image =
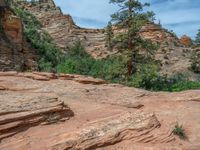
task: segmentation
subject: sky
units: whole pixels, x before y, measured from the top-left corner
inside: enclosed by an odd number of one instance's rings
[[[193,38],[194,38],[197,33],[198,29],[200,29],[200,0],[141,0],[141,2],[147,2],[152,5],[147,9],[154,11],[156,15],[157,23],[159,19],[164,28],[166,28],[175,32],[179,37],[186,34]],[[93,28],[101,28],[105,27],[110,19],[110,15],[117,11],[119,9],[114,5],[109,3],[109,0],[55,0],[55,3],[60,6],[64,14],[70,14],[77,25],[82,27]]]

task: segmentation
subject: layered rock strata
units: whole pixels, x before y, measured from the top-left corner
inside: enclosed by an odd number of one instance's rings
[[[43,24],[43,29],[49,33],[53,39],[56,44],[65,51],[67,47],[76,41],[80,40],[86,51],[92,56],[97,59],[104,58],[110,55],[116,54],[121,52],[121,50],[114,48],[113,50],[109,50],[106,46],[105,36],[104,29],[87,29],[79,27],[75,24],[71,16],[63,14],[60,8],[56,6],[53,0],[40,0],[33,4],[29,2],[23,1],[17,2],[19,7],[25,9],[35,15],[39,21]],[[190,59],[191,61],[191,56],[193,49],[185,46],[173,33],[168,31],[161,26],[156,24],[151,23],[146,25],[141,29],[140,34],[144,39],[148,39],[159,45],[159,49],[156,51],[155,58],[160,61],[161,67],[161,72],[164,74],[173,74],[179,72],[188,72],[191,64]],[[115,35],[121,31],[113,28]]]
[[[67,150],[139,150],[144,150],[148,149],[161,150],[187,150],[191,149],[196,150],[200,148],[199,142],[200,120],[200,107],[199,103],[200,99],[200,91],[198,90],[173,93],[160,92],[156,93],[139,89],[131,88],[116,84],[108,84],[102,80],[84,76],[77,75],[59,74],[40,73],[36,72],[31,73],[1,72],[0,77],[0,134],[1,139],[0,146],[0,150]],[[186,140],[180,140],[178,136],[173,134],[172,132],[176,124],[182,125],[187,138]]]

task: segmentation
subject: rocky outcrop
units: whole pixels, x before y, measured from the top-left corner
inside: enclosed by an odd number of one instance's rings
[[[14,135],[18,133],[26,130],[34,126],[36,126],[42,123],[43,124],[49,124],[58,122],[62,120],[63,121],[73,116],[73,112],[61,101],[55,95],[47,94],[38,94],[28,93],[22,94],[23,91],[30,90],[28,89],[19,89],[17,90],[22,92],[18,92],[8,91],[13,89],[3,89],[3,90],[8,92],[0,92],[2,93],[6,93],[6,96],[0,96],[1,98],[0,102],[1,106],[0,117],[0,141],[5,138],[7,138]]]
[[[16,16],[14,14],[11,9],[7,6],[5,7],[1,7],[0,10],[0,17],[1,15],[0,22],[1,26],[0,37],[0,70],[16,70],[33,69],[37,68],[36,62],[36,58],[37,58],[35,50],[31,48],[31,46],[27,43],[25,38],[23,35],[23,26],[20,19]]]
[[[192,40],[189,36],[185,35],[183,35],[180,39],[180,43],[183,45],[187,47],[189,47],[193,44]]]
[[[0,142],[4,139],[26,130],[34,126],[41,124],[45,125],[46,124],[50,124],[54,123],[68,119],[73,116],[73,113],[69,107],[61,100],[60,101],[59,97],[55,94],[36,93],[30,92],[37,87],[32,86],[28,86],[24,87],[19,84],[17,85],[11,81],[5,80],[0,82],[0,108],[1,106],[0,113]],[[17,72],[12,72],[4,73],[0,73],[0,78],[4,77],[6,78],[9,76],[23,76],[28,79],[31,75],[27,74],[17,74]],[[34,74],[32,79],[40,80],[42,78],[36,78]]]
[[[166,46],[170,47],[175,46],[181,46],[181,45],[177,37],[172,33],[165,29],[160,25],[152,23],[150,23],[142,27],[141,31],[140,32],[141,37],[144,37],[142,38],[147,39],[153,41],[155,43],[160,45],[161,47]]]
[[[144,114],[140,112],[136,112],[138,113],[126,113],[114,116],[112,119],[107,120],[103,120],[100,122],[94,123],[90,125],[90,124],[82,130],[73,134],[73,137],[68,138],[67,137],[65,141],[58,143],[57,143],[50,149],[54,150],[69,149],[69,150],[76,149],[82,149],[87,150],[100,148],[105,147],[109,145],[113,145],[120,142],[136,138],[140,135],[142,134],[146,134],[144,137],[148,135],[149,130],[154,130],[160,126],[159,122],[154,114]],[[142,139],[140,136],[140,139],[135,140],[139,142],[141,141],[142,143]],[[68,136],[67,134],[66,137]]]
[[[148,24],[142,28],[141,33],[140,33],[143,38],[146,39],[150,40],[159,45],[159,49],[157,50],[155,54],[155,58],[160,61],[161,69],[161,73],[166,74],[175,74],[180,72],[184,73],[185,72],[190,72],[188,68],[191,66],[191,57],[194,50],[195,49],[190,48],[192,41],[189,37],[183,37],[180,39],[175,35],[171,32],[165,29],[160,25],[150,24]]]
[[[181,93],[150,92],[139,89],[131,88],[116,84],[108,84],[99,79],[77,75],[45,73],[31,72],[33,73],[1,72],[0,77],[0,149],[3,150],[89,150],[144,150],[148,149],[159,150],[177,150],[190,149],[199,150],[200,146],[200,115],[200,90],[180,92]],[[182,125],[188,140],[180,140],[178,136],[174,135],[172,132],[177,123]]]
[[[43,27],[43,29],[47,31],[50,34],[54,41],[60,48],[65,49],[65,46],[66,47],[79,40],[81,41],[87,52],[91,54],[94,58],[99,58],[106,57],[109,53],[106,48],[105,45],[105,39],[104,30],[98,29],[86,29],[76,26],[70,15],[67,15],[63,14],[60,8],[56,6],[53,0],[39,0],[36,4],[32,4],[29,2],[17,2],[18,6],[29,11],[36,16],[38,20],[42,23]]]

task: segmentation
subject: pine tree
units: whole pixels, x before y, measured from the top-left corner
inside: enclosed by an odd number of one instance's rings
[[[117,27],[122,29],[126,31],[120,35],[120,41],[123,45],[123,48],[127,49],[130,53],[131,57],[129,62],[128,63],[128,72],[129,76],[133,73],[137,72],[136,71],[137,56],[139,52],[139,49],[144,46],[144,41],[140,38],[139,33],[141,29],[146,23],[151,22],[154,20],[154,13],[152,12],[145,12],[144,13],[143,8],[150,5],[147,3],[142,4],[139,0],[110,0],[110,3],[115,4],[120,8],[119,11],[118,11],[111,16],[112,18],[112,22],[114,22]]]
[[[108,24],[106,28],[106,44],[109,50],[112,50],[113,49],[113,45],[112,41],[114,34],[113,35],[112,23],[110,22],[108,22]]]

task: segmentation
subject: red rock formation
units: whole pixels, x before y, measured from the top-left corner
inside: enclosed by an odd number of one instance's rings
[[[180,45],[178,38],[176,36],[165,29],[160,25],[154,24],[155,23],[150,23],[142,27],[141,32],[140,30],[140,35],[145,39],[147,39],[159,44],[162,46],[169,46]]]
[[[181,44],[187,47],[191,46],[193,44],[192,40],[189,36],[185,35],[184,35],[179,39],[181,40],[179,40]]]
[[[6,8],[1,8],[0,17],[1,15],[0,21],[2,30],[0,33],[0,70],[14,70],[19,69],[17,70],[29,69],[33,69],[37,68],[36,59],[36,54],[35,50],[32,49],[26,41],[24,36],[23,35],[23,26],[20,19],[16,16],[13,13],[8,7],[4,7]]]
[[[77,75],[42,73],[35,72],[31,73],[3,72],[0,75],[0,146],[1,150],[76,150],[136,150],[144,150],[148,149],[159,150],[188,150],[190,149],[199,150],[200,146],[200,107],[199,103],[200,99],[200,90],[175,93],[155,92],[149,92],[144,90],[126,87],[116,84],[107,84],[101,80],[83,76]],[[177,123],[183,126],[188,139],[186,140],[180,140],[178,136],[171,133]]]
[[[20,18],[16,16],[15,17],[11,11],[5,11],[4,18],[2,22],[3,22],[3,28],[6,35],[9,39],[9,40],[13,40],[13,42],[20,44],[24,43],[23,42],[23,28]]]

